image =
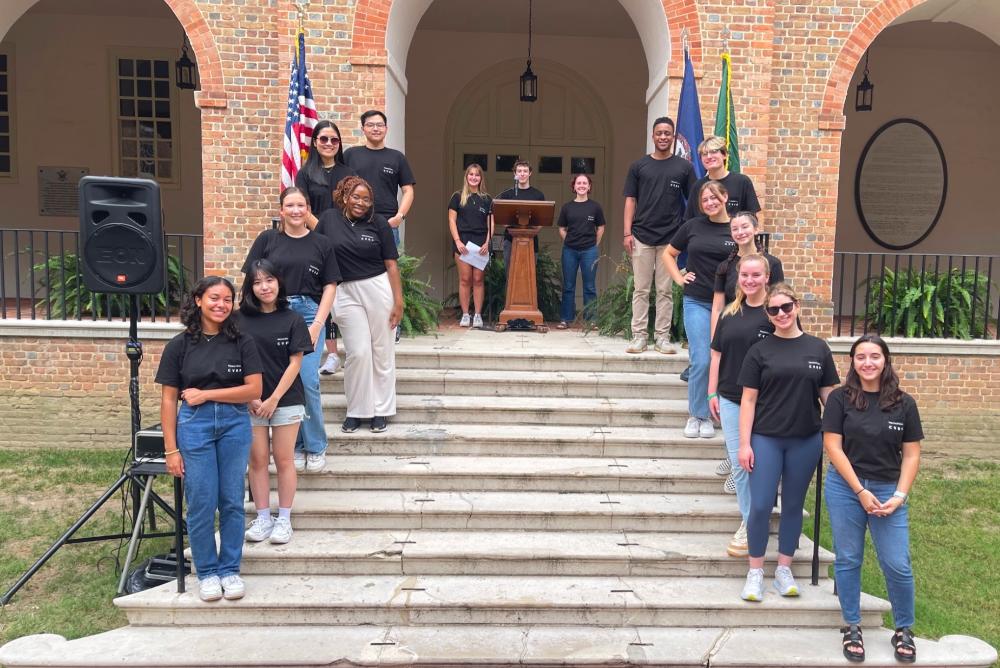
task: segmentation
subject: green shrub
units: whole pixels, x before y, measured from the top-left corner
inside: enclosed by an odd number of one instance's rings
[[[428,295],[431,288],[429,280],[422,280],[416,277],[416,273],[422,264],[424,257],[419,258],[401,253],[398,259],[398,266],[401,279],[404,307],[401,325],[403,331],[406,335],[423,334],[437,329],[442,306],[441,302]]]
[[[865,315],[866,327],[880,332],[885,336],[902,336],[914,338],[952,338],[967,339],[984,337],[988,329],[987,294],[990,284],[986,275],[972,271],[953,270],[941,272],[928,272],[916,270],[893,271],[885,267],[883,276],[870,278],[867,283],[868,303]]]
[[[36,308],[45,309],[52,318],[65,319],[76,319],[84,316],[109,317],[125,317],[129,315],[130,295],[99,293],[87,289],[82,277],[82,270],[76,253],[67,253],[49,257],[46,261],[34,265],[34,271],[42,275],[35,295],[44,295],[36,301]],[[139,295],[139,315],[163,315],[173,309],[178,309],[191,282],[188,273],[176,256],[167,255],[167,288],[156,295]]]
[[[594,324],[599,334],[606,336],[621,336],[631,339],[632,299],[634,288],[634,281],[630,259],[627,254],[623,253],[622,260],[616,265],[614,278],[606,289],[599,294],[592,307],[594,315]],[[682,294],[681,286],[672,284],[673,308],[670,336],[675,342],[687,341],[683,323]],[[647,336],[652,338],[655,324],[655,288],[651,289],[647,330]]]

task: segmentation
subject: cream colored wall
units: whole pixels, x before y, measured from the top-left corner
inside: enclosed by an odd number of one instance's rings
[[[875,42],[871,50],[870,80],[875,84],[872,112],[855,112],[853,94],[862,72],[855,73],[846,107],[847,123],[842,145],[836,243],[837,251],[891,252],[875,243],[867,234],[859,221],[854,200],[854,178],[861,152],[873,133],[890,120],[903,117],[919,120],[931,129],[943,148],[948,170],[948,189],[945,206],[938,224],[926,239],[903,253],[943,253],[1000,254],[1000,235],[997,231],[995,210],[990,195],[996,186],[997,167],[996,156],[1000,154],[1000,137],[995,130],[1000,101],[1000,90],[995,84],[1000,66],[1000,46],[972,30],[959,25],[919,22],[888,28]]]
[[[3,44],[14,49],[15,76],[14,89],[17,175],[13,181],[0,179],[0,227],[63,229],[78,229],[78,218],[39,216],[37,168],[41,166],[89,167],[91,175],[114,175],[114,151],[112,140],[109,50],[126,47],[167,49],[172,63],[178,56],[183,32],[177,20],[162,19],[28,13],[20,18],[3,38]],[[174,136],[180,151],[180,184],[160,188],[167,233],[198,233],[202,232],[202,204],[200,119],[191,91],[179,91]]]
[[[451,262],[446,256],[447,201],[458,185],[446,181],[450,154],[445,135],[448,118],[459,92],[478,74],[499,62],[525,53],[526,40],[524,35],[485,33],[459,33],[417,30],[407,60],[408,94],[406,100],[406,153],[417,179],[415,204],[407,220],[406,247],[409,254],[426,256],[424,267],[437,290],[445,285],[445,270]],[[647,112],[645,98],[648,81],[648,72],[639,39],[602,39],[544,35],[534,37],[533,58],[553,61],[576,72],[597,91],[610,117],[613,135],[607,158],[609,173],[607,196],[601,203],[609,220],[604,251],[613,260],[620,259],[622,251],[622,190],[628,165],[643,154],[649,130],[645,126]],[[499,184],[489,183],[491,193],[507,187],[506,182]],[[534,68],[542,81],[541,68]],[[543,98],[534,104],[545,104]]]

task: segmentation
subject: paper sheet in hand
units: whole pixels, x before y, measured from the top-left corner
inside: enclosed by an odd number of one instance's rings
[[[482,271],[485,270],[489,260],[489,254],[480,254],[480,246],[470,241],[465,244],[469,253],[458,256],[460,260]]]

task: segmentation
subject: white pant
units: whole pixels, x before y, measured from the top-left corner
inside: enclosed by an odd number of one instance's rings
[[[344,370],[344,384],[347,403],[347,417],[368,419],[377,416],[391,416],[396,414],[394,331],[389,322],[393,301],[392,292],[387,273],[367,279],[345,282],[338,286],[332,315],[339,328],[346,355]]]

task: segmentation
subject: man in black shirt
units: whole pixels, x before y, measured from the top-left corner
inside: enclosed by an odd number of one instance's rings
[[[413,205],[415,178],[403,152],[384,146],[388,128],[385,114],[377,110],[370,110],[361,115],[361,124],[366,140],[364,145],[350,148],[343,154],[346,164],[373,187],[375,213],[382,215],[388,220],[396,245],[400,245],[399,227]],[[402,191],[402,196],[397,203],[397,190]]]
[[[531,167],[529,162],[521,160],[515,163],[514,170],[515,187],[504,190],[495,199],[520,199],[534,201],[545,201],[545,197],[542,191],[530,186]],[[505,269],[510,266],[512,247],[512,237],[509,230],[505,228],[503,243],[504,265]],[[537,235],[534,239],[534,247],[537,261],[537,253],[539,248]]]
[[[641,353],[647,349],[647,333],[650,286],[656,279],[655,350],[667,354],[675,353],[677,349],[668,341],[673,307],[670,277],[660,257],[683,220],[684,199],[693,187],[695,179],[693,167],[687,160],[673,154],[675,126],[671,118],[661,117],[654,121],[652,134],[654,151],[631,165],[625,182],[624,233],[624,246],[631,257],[634,275],[634,289],[632,307],[632,339],[625,351],[632,353]]]
[[[703,185],[710,180],[720,181],[730,195],[726,204],[727,211],[731,217],[741,211],[749,211],[758,215],[761,209],[752,181],[745,175],[728,171],[726,167],[727,159],[727,152],[724,139],[716,136],[709,136],[698,147],[699,157],[707,171],[706,175],[696,181],[688,197],[685,220],[702,215],[698,203],[698,193]]]

